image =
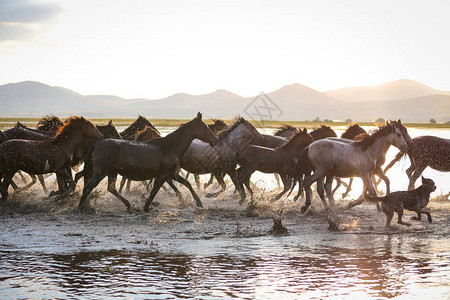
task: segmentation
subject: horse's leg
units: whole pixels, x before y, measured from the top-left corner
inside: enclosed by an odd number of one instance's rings
[[[289,191],[293,183],[293,179],[286,175],[280,175],[280,177],[283,183],[283,187],[284,185],[283,191],[278,194],[275,198],[275,200],[279,200],[287,191]]]
[[[129,192],[130,192],[131,182],[132,182],[129,178],[127,181],[126,191]]]
[[[410,179],[408,187],[408,190],[412,190],[414,189],[416,180],[418,179],[426,167],[427,166],[421,166],[417,168],[411,176]]]
[[[14,191],[18,190],[19,188],[16,183],[12,180],[11,183],[11,185]]]
[[[299,183],[298,191],[297,195],[292,199],[296,202],[303,194],[304,188],[304,177],[302,176],[297,179],[298,185]],[[294,185],[295,187],[295,184]]]
[[[328,205],[325,199],[324,190],[324,179],[323,177],[317,180],[317,193],[318,193],[321,200],[326,209],[327,207],[328,209]]]
[[[200,182],[200,178],[198,174],[194,174],[194,177],[197,188],[200,192],[201,189]]]
[[[353,181],[353,177],[351,177],[347,186],[347,188],[345,192],[342,196],[342,200],[343,199],[350,193]]]
[[[14,173],[8,173],[3,175],[3,178],[1,182],[0,191],[2,198],[0,198],[4,201],[6,201],[8,196],[8,188],[12,181],[12,179],[14,175]]]
[[[280,177],[276,172],[274,175],[277,185],[278,188],[282,187],[281,186],[280,181]]]
[[[76,186],[76,185],[72,178],[71,173],[71,168],[67,169],[69,170],[65,169],[62,170],[57,172],[57,177],[59,176],[64,183],[65,188],[59,196],[59,199],[63,199],[69,195],[69,194],[75,190]],[[67,172],[70,171],[70,174]]]
[[[210,176],[210,178],[208,182],[204,184],[203,188],[205,189],[210,186],[213,182],[214,176],[212,173]]]
[[[402,220],[403,213],[403,209],[397,211],[398,217],[398,224],[406,225],[407,226],[411,226],[411,223],[405,222]]]
[[[334,196],[332,192],[332,184],[334,176],[330,176],[330,175],[326,177],[325,190],[327,194],[330,206],[334,206],[335,205],[334,200]]]
[[[20,170],[19,169],[18,173],[20,176],[22,180],[26,185],[27,182],[26,177],[24,176],[22,171]]]
[[[42,174],[41,174],[37,175],[37,176],[42,187],[45,194],[47,194],[48,191],[46,186],[44,178]]]
[[[84,170],[81,171],[75,174],[74,178],[75,184],[76,182],[76,185],[79,180],[80,179],[83,177],[84,177]]]
[[[78,208],[80,210],[84,210],[88,208],[88,202],[86,201],[88,196],[97,185],[102,181],[105,176],[106,178],[106,173],[104,173],[96,172],[89,181],[84,186],[82,194]]]
[[[131,206],[130,202],[121,195],[116,189],[116,187],[117,173],[109,173],[108,176],[108,186],[107,190],[123,202],[127,208],[128,211],[131,211]]]
[[[248,166],[242,167],[241,167],[233,172],[229,173],[228,173],[230,177],[235,185],[241,197],[239,204],[242,205],[246,198],[246,195],[244,185],[248,188],[247,189],[252,196],[253,192],[251,189],[249,181],[250,181],[251,176],[254,171],[254,169],[247,165]],[[234,180],[233,176],[235,176]]]
[[[153,187],[149,197],[148,197],[144,206],[144,211],[147,212],[149,211],[149,207],[157,193],[166,180],[166,178],[164,177],[159,177],[155,179]]]
[[[29,174],[32,180],[30,183],[25,186],[18,189],[18,191],[23,191],[28,189],[32,186],[37,182],[36,175]]]
[[[332,191],[333,194],[335,194],[335,193],[341,185],[342,184],[342,180],[340,178],[336,177],[334,179],[336,182],[336,186]]]
[[[122,176],[122,177],[119,187],[119,193],[121,193],[123,188],[125,184],[127,179],[126,178]]]
[[[213,174],[219,183],[221,187],[221,190],[218,191],[213,193],[208,193],[205,197],[209,198],[213,198],[217,197],[217,196],[225,191],[226,187],[226,185],[224,181],[222,173],[218,172],[213,173]]]
[[[312,175],[306,177],[303,182],[303,185],[305,189],[306,193],[306,200],[305,205],[301,208],[301,212],[304,214],[311,204],[311,188],[310,188],[313,183],[318,181],[319,179],[324,177],[327,174],[324,172],[315,171]],[[325,199],[321,200],[324,201],[324,200]],[[319,191],[319,186],[318,189]]]
[[[173,190],[180,201],[183,201],[184,199],[181,193],[175,185],[174,185],[172,180],[171,179],[166,181]]]
[[[176,173],[174,178],[175,180],[176,181],[182,184],[187,187],[190,191],[195,200],[198,207],[203,207],[203,205],[200,199],[192,187],[188,180],[184,178],[178,173]]]
[[[225,173],[228,174],[232,181],[235,186],[236,189],[240,195],[241,199],[240,198],[239,204],[242,205],[245,200],[246,197],[245,190],[241,184],[238,177],[236,170],[237,169],[229,169],[231,170]]]
[[[381,168],[382,167],[375,169],[374,174],[375,174],[385,182],[386,186],[386,195],[390,194],[390,182],[389,178],[385,175]]]

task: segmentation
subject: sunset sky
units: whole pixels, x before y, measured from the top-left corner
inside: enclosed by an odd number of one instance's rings
[[[384,0],[364,1],[360,0],[260,1],[231,0],[223,1],[200,0],[194,1],[95,0],[89,1],[72,0],[54,1],[0,0],[0,84],[30,80],[65,87],[84,94],[109,94],[129,98],[161,98],[180,92],[203,94],[219,89],[227,89],[243,96],[252,96],[264,91],[270,91],[295,82],[323,91],[351,86],[372,85],[403,78],[412,79],[442,90],[450,90],[450,1],[422,0]]]

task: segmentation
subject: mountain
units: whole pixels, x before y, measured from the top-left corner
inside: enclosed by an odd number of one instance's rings
[[[329,91],[324,93],[327,95],[345,102],[356,102],[379,101],[387,101],[420,97],[441,94],[446,94],[450,95],[450,93],[439,91],[428,86],[412,80],[402,79],[383,84],[369,87],[352,87]]]
[[[87,117],[112,118],[132,118],[140,114],[150,118],[175,118],[190,119],[200,110],[205,117],[230,119],[239,115],[251,120],[269,119],[274,120],[311,120],[317,117],[321,119],[337,119],[344,120],[348,118],[358,121],[372,121],[380,117],[396,119],[400,118],[409,122],[428,122],[432,117],[440,122],[450,120],[450,93],[440,91],[411,80],[400,80],[370,87],[347,88],[323,93],[297,83],[284,86],[277,90],[252,97],[243,97],[226,90],[217,90],[209,94],[195,95],[180,93],[164,98],[155,100],[141,99],[126,99],[111,95],[82,95],[66,88],[51,86],[42,83],[31,81],[12,83],[0,86],[0,117],[40,117],[46,114],[53,114],[63,117],[71,115],[82,115]]]

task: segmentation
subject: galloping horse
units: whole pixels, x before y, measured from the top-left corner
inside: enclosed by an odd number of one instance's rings
[[[36,128],[37,130],[42,132],[47,133],[54,135],[64,124],[59,118],[53,115],[46,115],[37,122]]]
[[[280,175],[284,185],[283,191],[275,197],[276,200],[280,199],[282,195],[288,191],[291,186],[293,172],[291,171],[295,161],[296,154],[300,153],[303,149],[314,141],[313,137],[309,134],[308,135],[306,128],[296,133],[286,144],[274,149],[253,145],[251,145],[239,153],[239,165],[242,167],[238,170],[239,180],[242,189],[244,189],[242,185],[243,183],[253,197],[253,192],[250,186],[250,176],[257,170],[266,173],[276,173]],[[245,192],[243,197],[240,203],[242,203],[245,199]]]
[[[140,115],[139,115],[137,119],[127,128],[123,131],[120,134],[124,140],[134,140],[135,136],[137,132],[142,130],[147,126],[151,127],[152,128],[159,133],[159,131],[154,127],[150,121],[149,121],[144,117]]]
[[[408,155],[411,161],[411,166],[405,171],[409,179],[408,190],[414,189],[415,183],[427,166],[438,171],[445,172],[450,172],[450,139],[446,139],[433,136],[420,136],[412,139],[412,147],[409,148]],[[388,165],[384,170],[386,173],[405,153],[399,152],[393,160]]]
[[[0,176],[2,179],[0,191],[2,195],[2,199],[6,200],[8,195],[7,189],[11,182],[12,178],[17,171],[22,170],[31,174],[42,174],[55,172],[59,178],[69,180],[73,184],[72,178],[68,179],[67,168],[71,166],[75,152],[83,150],[82,148],[94,143],[102,137],[100,131],[90,122],[82,117],[71,117],[65,123],[54,137],[43,141],[21,140],[10,140],[6,141],[0,145]]]
[[[96,125],[96,126],[100,131],[103,135],[105,139],[111,138],[114,139],[122,139],[122,137],[113,124],[112,120],[110,120],[107,125]]]
[[[324,195],[324,184],[323,179],[326,177],[359,177],[363,180],[364,186],[364,191],[368,191],[372,195],[376,195],[371,176],[373,171],[380,156],[392,145],[398,148],[402,151],[406,151],[408,146],[400,131],[395,124],[391,123],[382,127],[371,135],[367,135],[363,139],[349,143],[331,139],[324,139],[314,142],[307,147],[302,152],[297,163],[297,178],[309,173],[312,169],[314,173],[304,179],[304,186],[306,193],[306,202],[301,210],[303,214],[311,204],[311,191],[310,187],[312,183],[317,181],[317,191],[324,205],[327,206]],[[331,185],[327,185],[326,190],[331,205],[335,204],[331,192]]]
[[[180,176],[177,172],[180,160],[183,155],[189,147],[192,141],[197,138],[209,143],[214,143],[218,140],[208,127],[202,120],[202,116],[200,112],[194,119],[183,125],[173,132],[164,137],[159,138],[146,142],[137,142],[122,140],[109,139],[98,142],[90,150],[86,158],[85,167],[85,184],[82,195],[80,200],[79,209],[87,209],[87,198],[90,193],[99,183],[104,178],[108,175],[108,191],[120,199],[127,207],[130,211],[130,202],[117,192],[115,185],[118,174],[130,179],[139,181],[156,178],[151,192],[144,207],[144,211],[148,211],[151,203],[164,182],[168,180],[174,179],[188,187],[196,201],[198,207],[202,207],[202,203],[188,181]]]
[[[252,124],[240,116],[228,129],[221,131],[218,137],[218,143],[213,147],[201,141],[195,140],[193,142],[181,159],[181,167],[188,172],[196,174],[206,174],[210,173],[214,174],[222,189],[215,193],[209,193],[206,197],[215,197],[221,193],[226,189],[226,185],[223,179],[223,174],[228,174],[239,192],[241,193],[236,172],[236,165],[238,161],[238,155],[252,143],[262,139],[261,135]]]

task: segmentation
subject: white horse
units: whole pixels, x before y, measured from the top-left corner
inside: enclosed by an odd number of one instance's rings
[[[262,140],[263,138],[253,125],[242,117],[239,117],[229,128],[221,132],[218,136],[218,143],[213,147],[209,144],[195,139],[191,144],[189,148],[183,156],[180,163],[180,167],[192,174],[207,174],[212,173],[220,184],[222,189],[215,193],[209,193],[206,197],[215,197],[221,193],[227,188],[223,179],[224,174],[228,174],[242,197],[242,194],[236,172],[236,167],[238,160],[238,154],[248,147],[249,145]]]
[[[408,147],[407,143],[400,132],[394,124],[387,124],[371,135],[367,135],[366,137],[359,141],[350,142],[337,139],[325,139],[316,141],[309,145],[301,154],[297,164],[297,179],[313,171],[313,175],[307,176],[304,180],[304,185],[306,196],[306,201],[301,210],[303,214],[307,210],[311,203],[311,191],[310,187],[312,183],[317,181],[317,191],[324,205],[327,206],[324,195],[324,178],[330,181],[333,176],[342,178],[359,177],[363,180],[364,188],[364,194],[368,191],[370,195],[376,196],[376,192],[372,180],[372,174],[380,157],[385,154],[388,148],[392,145],[396,147],[401,151],[407,151]],[[331,188],[328,184],[326,190],[329,199],[330,205],[334,204]],[[356,205],[362,203],[364,199],[356,200]]]

